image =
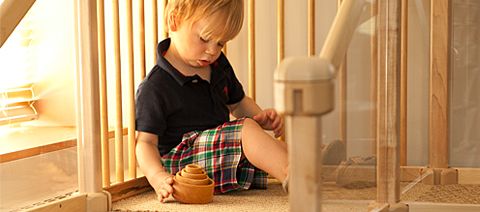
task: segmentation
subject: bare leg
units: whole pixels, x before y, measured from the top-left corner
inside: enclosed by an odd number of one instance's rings
[[[285,181],[288,171],[288,155],[286,145],[282,142],[278,141],[264,131],[253,119],[246,118],[242,130],[242,146],[245,157],[255,166],[267,172],[281,182]]]

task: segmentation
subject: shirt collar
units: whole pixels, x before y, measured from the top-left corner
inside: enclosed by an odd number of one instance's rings
[[[157,51],[157,64],[160,68],[164,70],[176,80],[182,86],[191,81],[196,79],[200,79],[199,75],[189,76],[185,76],[169,63],[167,59],[164,56],[169,47],[171,42],[171,38],[167,38],[158,44]],[[210,65],[212,70],[211,75],[211,84],[213,84],[226,75],[224,69],[228,65],[228,61],[222,52],[220,56],[213,64]]]

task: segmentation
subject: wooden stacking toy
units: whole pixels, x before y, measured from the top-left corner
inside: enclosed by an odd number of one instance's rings
[[[211,202],[213,200],[214,186],[214,181],[209,178],[201,166],[194,164],[190,164],[175,174],[174,178],[173,189],[174,187],[173,197],[178,201],[183,203],[198,204],[203,204]]]

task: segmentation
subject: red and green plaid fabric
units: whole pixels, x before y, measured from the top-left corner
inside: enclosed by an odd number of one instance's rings
[[[257,188],[266,188],[267,180],[267,174],[263,171],[253,166],[246,158],[242,158],[241,131],[244,119],[238,119],[238,120],[227,122],[222,125],[215,128],[202,131],[195,131],[184,134],[181,143],[174,148],[167,154],[161,157],[163,165],[167,171],[173,174],[179,171],[188,164],[194,163],[203,167],[207,173],[209,177],[215,181],[215,193],[225,193],[231,191],[242,189]]]

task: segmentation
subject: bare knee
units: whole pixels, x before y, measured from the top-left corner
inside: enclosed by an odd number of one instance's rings
[[[250,141],[256,140],[255,138],[260,130],[263,131],[263,130],[258,123],[254,120],[250,118],[245,118],[243,123],[242,132],[242,144],[243,144]]]

